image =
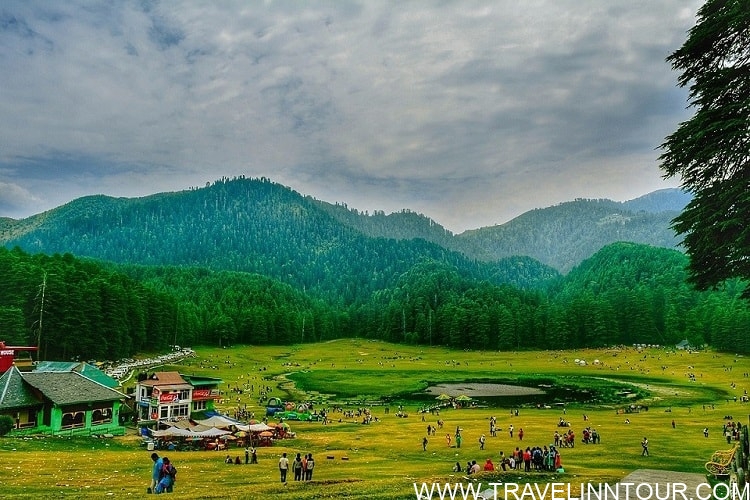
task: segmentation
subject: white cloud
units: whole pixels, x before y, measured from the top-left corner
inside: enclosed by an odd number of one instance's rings
[[[629,198],[663,186],[656,163],[656,147],[686,115],[684,92],[675,89],[675,77],[663,59],[681,44],[700,2],[682,0],[518,2],[506,0],[429,3],[349,2],[181,2],[179,8],[170,3],[6,2],[0,9],[0,114],[0,170],[0,181],[36,192],[50,206],[67,193],[72,197],[89,192],[141,196],[149,189],[181,189],[231,175],[265,176],[319,198],[369,210],[408,208],[423,212],[456,231],[505,221],[524,210],[590,194],[591,185]],[[55,177],[54,193],[45,180]]]

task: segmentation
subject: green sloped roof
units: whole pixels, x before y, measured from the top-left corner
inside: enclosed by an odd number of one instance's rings
[[[41,361],[35,366],[34,371],[55,372],[69,372],[74,370],[79,363],[78,362],[50,361]]]
[[[180,374],[182,378],[194,387],[217,386],[224,382],[222,379],[211,377],[195,375],[190,375]]]
[[[119,382],[94,366],[84,362],[70,362],[48,361],[41,361],[35,368],[34,372],[77,372],[83,375],[83,376],[110,388],[115,388],[119,386]]]
[[[119,386],[120,384],[117,380],[90,364],[86,363],[82,363],[74,370],[87,378],[113,389]]]
[[[29,372],[23,374],[23,379],[57,405],[64,405],[102,401],[124,400],[127,396],[108,387],[94,381],[76,372]]]
[[[7,372],[0,377],[0,410],[9,410],[41,406],[42,402],[24,380],[23,376],[16,366],[12,366]]]

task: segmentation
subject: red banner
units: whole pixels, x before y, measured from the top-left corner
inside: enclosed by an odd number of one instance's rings
[[[193,389],[192,394],[192,398],[194,401],[201,400],[205,400],[210,399],[211,395],[211,390],[209,389]]]
[[[162,403],[174,402],[179,400],[179,393],[161,393],[159,396],[159,402]]]

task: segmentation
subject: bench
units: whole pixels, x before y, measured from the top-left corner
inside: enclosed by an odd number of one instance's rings
[[[714,452],[709,461],[705,465],[706,470],[716,478],[728,476],[731,472],[732,462],[737,448],[736,446],[729,450],[721,450]]]

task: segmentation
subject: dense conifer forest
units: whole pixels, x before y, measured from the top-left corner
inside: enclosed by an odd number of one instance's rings
[[[0,219],[0,313],[0,331],[8,343],[39,344],[44,359],[94,358],[114,359],[173,345],[285,344],[357,337],[415,344],[503,350],[645,344],[674,344],[686,338],[693,344],[740,352],[750,350],[744,334],[750,321],[746,304],[738,298],[742,287],[734,281],[717,291],[698,293],[686,284],[687,257],[676,249],[668,225],[668,216],[675,213],[675,204],[662,195],[622,204],[604,200],[581,200],[526,214],[505,225],[454,235],[432,220],[407,210],[390,215],[362,213],[309,198],[264,179],[241,179],[224,179],[204,188],[128,200],[93,195],[25,220]],[[558,270],[526,255],[535,252],[560,265]],[[617,242],[623,234],[641,243]],[[515,248],[519,255],[495,258]]]

